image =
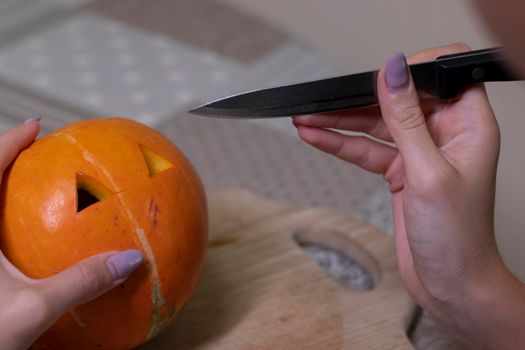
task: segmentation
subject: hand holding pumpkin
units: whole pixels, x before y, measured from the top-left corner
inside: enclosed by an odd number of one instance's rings
[[[27,313],[38,316],[28,316],[22,328],[5,332],[8,341],[15,338],[6,334],[18,334],[16,338],[29,342],[46,327],[50,328],[34,341],[31,349],[120,350],[134,348],[155,336],[172,323],[194,291],[204,263],[207,239],[207,209],[204,189],[197,173],[183,153],[167,138],[152,128],[125,118],[93,118],[68,125],[47,134],[22,151],[3,174],[0,213],[0,248],[5,260],[19,270],[11,277],[14,297],[25,296],[20,291],[29,291]],[[1,163],[7,165],[19,151],[29,145],[38,131],[38,123],[33,121],[11,131],[2,137],[11,153]],[[116,285],[141,263],[142,255],[138,250],[144,252],[144,264],[118,288],[104,293]],[[0,328],[5,323],[0,313]]]
[[[66,311],[97,297],[123,282],[142,262],[143,257],[141,252],[137,250],[128,250],[119,253],[114,251],[99,254],[83,260],[68,269],[49,278],[37,280],[29,278],[22,273],[9,262],[0,251],[0,349],[25,349]],[[2,174],[19,152],[31,144],[40,129],[38,119],[29,121],[0,135],[0,174]]]

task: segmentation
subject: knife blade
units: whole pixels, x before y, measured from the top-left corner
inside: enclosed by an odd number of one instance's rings
[[[212,117],[227,118],[261,118],[284,117],[371,106],[378,104],[376,85],[376,79],[378,70],[336,77],[314,81],[247,92],[223,98],[203,105],[188,112],[195,114]],[[442,99],[450,99],[455,97],[466,87],[475,83],[497,81],[510,81],[523,80],[506,69],[500,48],[489,48],[441,56],[434,61],[415,64],[409,66],[417,90]]]

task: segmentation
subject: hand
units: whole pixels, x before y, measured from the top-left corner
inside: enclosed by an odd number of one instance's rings
[[[507,291],[505,295],[519,295],[525,300],[523,288],[504,266],[496,246],[494,235],[494,214],[495,182],[500,139],[498,126],[482,84],[465,90],[455,101],[443,101],[435,99],[419,99],[403,55],[399,54],[393,56],[377,76],[379,107],[320,115],[295,117],[294,121],[301,139],[319,149],[375,173],[382,174],[390,186],[394,219],[396,253],[401,276],[407,290],[416,302],[427,309],[467,343],[480,348],[492,344],[479,334],[491,334],[488,322],[481,320],[480,307],[489,310],[502,306],[494,302],[498,288]],[[432,60],[441,55],[470,50],[466,45],[456,44],[419,53],[410,57],[410,63]],[[332,129],[338,129],[365,133],[359,136],[341,134]],[[495,318],[495,313],[484,317]]]
[[[39,280],[28,278],[9,262],[0,251],[0,349],[19,350],[27,348],[66,311],[101,295],[120,284],[142,263],[143,257],[142,252],[135,250],[128,250],[121,252],[108,252],[93,256],[81,261],[72,267],[52,277]],[[39,132],[39,120],[30,120],[25,123],[0,135],[0,173],[1,175],[20,151],[29,146]]]

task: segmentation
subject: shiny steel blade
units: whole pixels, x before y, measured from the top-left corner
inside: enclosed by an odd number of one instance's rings
[[[207,116],[226,118],[259,118],[292,116],[370,106],[378,103],[376,93],[376,71],[362,73],[297,84],[248,92],[224,98],[193,109],[190,113]],[[410,66],[416,82],[416,86],[429,93],[435,92],[435,84],[434,61]]]

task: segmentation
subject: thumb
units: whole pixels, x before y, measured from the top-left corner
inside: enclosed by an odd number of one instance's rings
[[[385,67],[379,71],[377,83],[378,98],[380,103],[381,111],[385,122],[399,150],[407,169],[407,174],[422,167],[427,167],[444,161],[429,132],[426,122],[405,56],[400,52],[390,57]]]
[[[132,249],[116,253],[114,252],[108,252],[100,254],[84,259],[73,266],[52,277],[42,280],[41,281],[42,292],[46,294],[46,299],[50,304],[52,313],[58,317],[69,309],[87,302],[107,292],[121,283],[135,270],[142,264],[143,259],[143,255],[141,251]]]

